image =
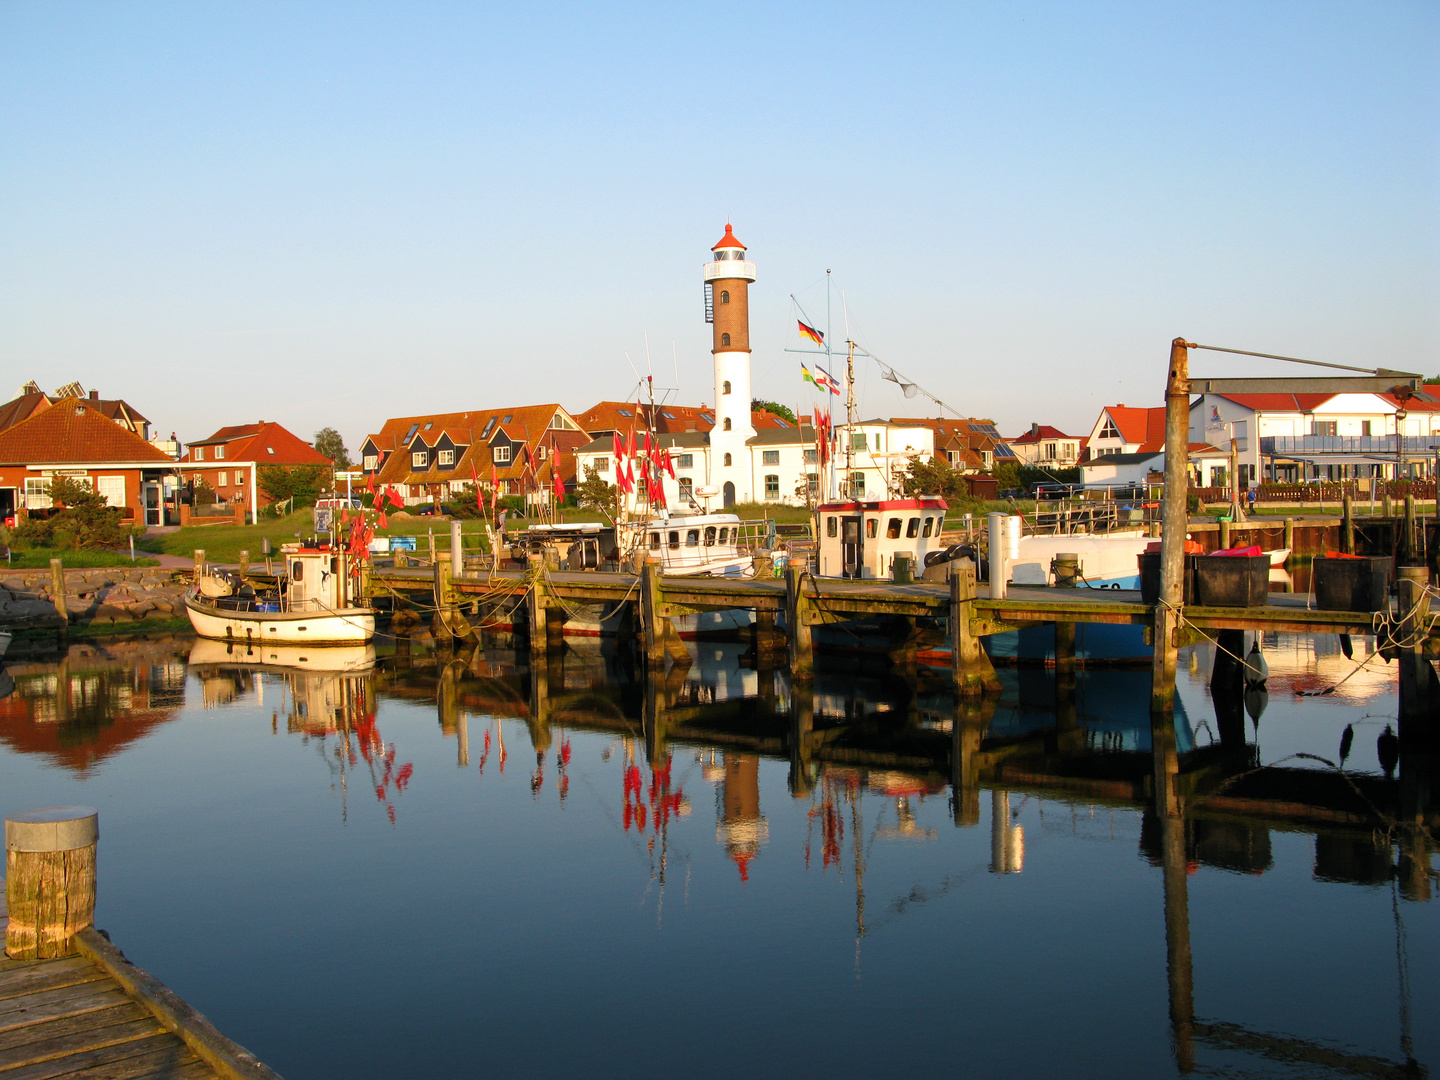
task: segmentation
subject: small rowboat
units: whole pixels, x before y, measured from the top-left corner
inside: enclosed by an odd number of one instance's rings
[[[1278,569],[1284,567],[1291,553],[1291,548],[1281,548],[1262,552],[1271,559],[1269,564],[1272,569]]]

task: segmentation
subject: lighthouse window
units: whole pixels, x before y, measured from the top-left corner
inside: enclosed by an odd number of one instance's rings
[[[731,345],[731,337],[729,333],[723,333],[721,336],[721,346],[727,346]]]
[[[908,520],[906,538],[916,538],[919,534],[920,521],[919,517],[913,517]]]
[[[732,456],[730,453],[726,453],[723,459],[723,463],[724,467],[732,467]]]
[[[728,304],[730,301],[730,295],[728,291],[721,291],[721,304]]]
[[[723,431],[732,431],[732,423],[731,418],[727,417],[723,419]]]
[[[724,381],[722,385],[722,394],[728,395],[732,392],[731,387],[731,381]],[[724,343],[728,344],[728,334]]]

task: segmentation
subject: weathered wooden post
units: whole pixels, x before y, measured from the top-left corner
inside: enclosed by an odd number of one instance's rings
[[[1218,537],[1218,548],[1221,550],[1228,550],[1231,544],[1231,522],[1222,518],[1218,523],[1219,536]]]
[[[250,554],[248,550],[242,550],[239,554],[239,560],[238,565],[239,575],[242,581],[246,580],[249,570],[250,558]]]
[[[547,647],[547,619],[548,597],[542,556],[530,555],[530,590],[527,595],[528,641],[532,670],[544,658]]]
[[[1415,499],[1413,493],[1407,493],[1404,497],[1404,526],[1403,556],[1407,562],[1417,562],[1417,556],[1415,540],[1416,536],[1416,512]]]
[[[450,524],[450,565],[452,576],[459,577],[464,574],[465,566],[463,549],[462,522],[454,519]]]
[[[194,584],[199,584],[200,580],[204,573],[205,559],[205,553],[204,549],[193,549],[194,563]]]
[[[1294,525],[1294,518],[1286,517],[1283,523],[1283,547],[1294,553],[1295,548]]]
[[[1353,501],[1351,496],[1347,491],[1342,500],[1341,552],[1349,554],[1354,554],[1355,539],[1353,511]]]
[[[96,846],[98,838],[98,812],[92,807],[64,805],[22,813],[6,820],[6,901],[9,919],[4,950],[12,960],[46,959],[74,955],[74,934],[92,925],[96,892]]]
[[[66,585],[62,559],[55,558],[50,560],[51,586],[52,601],[55,607],[56,613],[60,621],[59,630],[62,637],[68,633],[69,620],[66,593]]]
[[[952,560],[950,578],[950,619],[952,638],[952,664],[956,694],[963,698],[975,698],[998,692],[1000,685],[988,656],[984,650],[979,637],[971,629],[977,588],[974,567],[960,567]]]
[[[1174,630],[1179,626],[1178,613],[1183,605],[1184,549],[1188,522],[1187,503],[1189,410],[1188,343],[1181,337],[1172,342],[1166,389],[1166,428],[1165,483],[1162,507],[1161,567],[1160,601],[1153,609],[1153,650],[1151,712],[1168,716],[1173,713],[1177,655]]]
[[[1403,645],[1399,659],[1400,735],[1402,748],[1429,742],[1440,722],[1440,701],[1434,700],[1435,676],[1425,653],[1425,631],[1429,623],[1428,567],[1398,567],[1397,590],[1401,620],[1398,631]]]
[[[641,632],[646,665],[653,671],[663,670],[665,656],[660,611],[662,604],[660,562],[657,558],[647,556],[641,570],[640,597]]]
[[[812,680],[814,673],[812,630],[813,599],[804,593],[805,578],[808,568],[808,559],[804,557],[791,557],[786,566],[786,614],[787,620],[790,674],[792,682]]]

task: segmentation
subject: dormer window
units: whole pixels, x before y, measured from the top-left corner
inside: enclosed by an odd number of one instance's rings
[[[225,449],[224,445],[216,445],[214,448],[214,456],[215,460],[221,460],[225,458]]]
[[[412,453],[412,467],[418,469],[422,469],[426,467],[428,460],[428,455],[426,451],[418,451]]]
[[[454,450],[438,450],[438,464],[443,465],[453,465],[454,461]]]
[[[192,457],[195,462],[201,462],[205,460],[204,451],[204,447],[194,447]]]
[[[511,459],[511,447],[508,445],[498,445],[493,448],[493,456],[496,463],[509,463]]]

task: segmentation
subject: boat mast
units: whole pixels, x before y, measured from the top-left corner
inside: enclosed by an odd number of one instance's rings
[[[847,383],[845,452],[846,456],[846,475],[843,482],[846,486],[847,498],[854,498],[854,493],[851,487],[853,472],[853,440],[852,429],[854,421],[854,413],[855,399],[853,387],[854,381],[853,362],[855,343],[847,338],[848,353],[847,358]]]

